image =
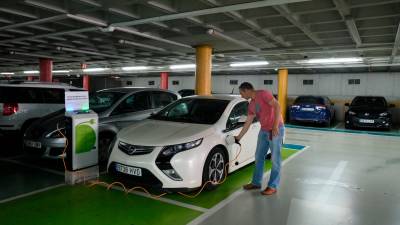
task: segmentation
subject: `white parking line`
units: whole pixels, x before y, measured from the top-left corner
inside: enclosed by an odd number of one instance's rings
[[[27,167],[44,171],[50,173],[63,176],[66,174],[63,172],[50,169],[44,168],[34,165],[29,164],[14,160],[8,159],[0,159],[0,161],[7,162],[15,164],[20,165]]]
[[[60,184],[52,186],[51,186],[41,189],[37,190],[27,193],[19,195],[12,197],[6,199],[0,200],[0,204],[3,203],[9,202],[14,200],[29,196],[46,191],[60,187],[65,186],[65,184]]]
[[[232,194],[227,198],[222,201],[210,209],[205,212],[205,213],[193,220],[189,223],[186,225],[198,225],[205,221],[208,218],[214,214],[228,204],[238,197],[246,192],[242,189],[240,189]],[[282,162],[282,167],[284,166],[291,161],[296,157],[303,153],[308,149],[310,148],[307,145],[304,149],[292,155]],[[263,174],[263,179],[270,175],[270,170]]]
[[[333,129],[337,129],[341,124],[342,126],[342,122],[340,122],[334,127],[333,128]]]
[[[208,209],[201,207],[185,203],[169,199],[165,198],[154,198],[145,193],[136,191],[133,191],[128,193],[136,195],[143,197],[149,198],[155,200],[156,200],[174,205],[186,208],[197,211],[205,213]],[[116,186],[111,186],[112,189],[124,192],[124,190],[122,187]],[[102,184],[98,184],[105,187],[106,187],[109,185]]]

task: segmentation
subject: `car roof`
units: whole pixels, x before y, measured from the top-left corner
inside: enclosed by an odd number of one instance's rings
[[[205,96],[201,96],[197,95],[185,97],[186,98],[190,98],[205,99],[209,99],[226,100],[231,101],[233,100],[242,99],[241,96],[237,95],[220,94],[214,94],[216,95]]]
[[[138,87],[119,87],[115,88],[109,88],[100,90],[97,92],[107,91],[111,91],[124,93],[128,93],[140,91],[146,90],[150,91],[154,90],[155,91],[162,91],[169,92],[173,93],[173,92],[168,90],[156,88]]]
[[[31,87],[50,88],[61,88],[65,89],[69,88],[80,89],[84,90],[81,88],[80,88],[63,83],[42,82],[24,82],[18,83],[20,82],[17,82],[13,83],[0,83],[0,86],[3,87]]]

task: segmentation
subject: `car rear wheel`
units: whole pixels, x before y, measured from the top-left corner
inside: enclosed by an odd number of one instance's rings
[[[226,173],[227,172],[225,168],[227,162],[225,154],[223,150],[219,148],[216,148],[211,151],[206,160],[205,163],[203,171],[203,178],[202,180],[203,186],[206,182],[207,184],[205,188],[207,190],[212,190],[218,187],[219,183],[225,179]]]

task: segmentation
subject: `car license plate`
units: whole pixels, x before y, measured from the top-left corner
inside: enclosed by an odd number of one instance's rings
[[[300,110],[305,111],[314,111],[314,108],[303,108]]]
[[[119,172],[135,176],[142,176],[142,172],[141,168],[132,167],[119,164],[116,164],[116,170]]]
[[[373,124],[374,122],[374,120],[364,119],[360,119],[361,124],[362,123],[366,123]]]
[[[25,141],[25,145],[28,147],[36,148],[40,149],[42,146],[41,147],[41,142],[29,141]]]

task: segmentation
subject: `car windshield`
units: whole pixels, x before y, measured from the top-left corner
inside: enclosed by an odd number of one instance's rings
[[[298,97],[295,101],[295,104],[318,104],[323,105],[324,103],[323,98],[311,96],[300,96],[302,97]]]
[[[99,113],[103,112],[109,108],[115,103],[123,96],[126,94],[124,93],[119,92],[103,91],[99,91],[101,92],[96,92],[90,95],[89,100],[90,109],[91,109],[97,113]]]
[[[188,98],[177,101],[169,106],[168,106],[156,114],[150,117],[150,119],[169,121],[190,123],[205,124],[213,124],[217,122],[220,118],[228,104],[229,104],[229,100],[211,99]]]
[[[351,106],[358,106],[375,107],[386,107],[386,100],[382,97],[357,97],[352,101]]]

